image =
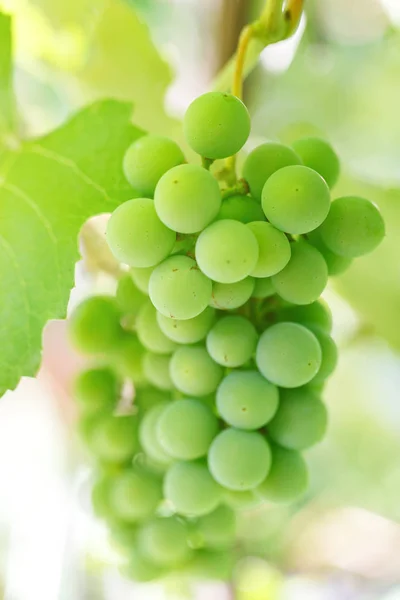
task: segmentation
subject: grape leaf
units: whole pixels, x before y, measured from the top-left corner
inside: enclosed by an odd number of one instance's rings
[[[110,100],[97,102],[80,112],[64,125],[45,137],[21,145],[20,149],[9,156],[0,169],[0,271],[2,275],[0,298],[0,394],[15,387],[21,376],[33,376],[39,367],[41,355],[41,332],[48,319],[64,318],[69,295],[74,279],[74,265],[78,257],[77,236],[84,221],[92,215],[111,211],[120,203],[132,197],[133,192],[124,178],[121,167],[123,154],[130,143],[143,133],[130,124],[131,104]]]

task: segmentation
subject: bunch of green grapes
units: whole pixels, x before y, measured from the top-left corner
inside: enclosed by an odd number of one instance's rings
[[[366,199],[350,196],[331,199],[330,189],[339,177],[339,161],[330,144],[317,138],[300,139],[291,148],[278,143],[263,143],[245,158],[240,185],[223,186],[224,170],[206,168],[214,161],[236,154],[250,135],[250,119],[245,105],[231,94],[209,93],[194,100],[183,119],[187,143],[203,158],[202,165],[187,164],[181,150],[172,140],[154,136],[143,137],[127,150],[122,168],[138,197],[121,204],[110,217],[107,230],[108,246],[127,271],[120,279],[115,297],[92,296],[77,307],[70,318],[70,334],[78,349],[93,357],[93,366],[77,377],[75,393],[80,412],[79,430],[96,462],[98,475],[92,491],[95,512],[109,524],[111,537],[127,559],[123,572],[139,582],[157,579],[176,569],[196,576],[228,576],[238,551],[236,542],[236,513],[263,502],[295,502],[306,493],[308,476],[302,451],[321,441],[327,428],[327,412],[321,397],[324,385],[336,366],[337,348],[331,336],[332,320],[329,308],[320,298],[330,276],[344,272],[354,258],[375,249],[384,236],[384,224],[377,207]],[[135,395],[129,408],[119,400],[126,380],[134,383]]]

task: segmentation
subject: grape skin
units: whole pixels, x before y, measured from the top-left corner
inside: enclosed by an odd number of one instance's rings
[[[328,273],[327,266],[320,252],[305,241],[300,241],[291,243],[291,257],[285,268],[271,278],[274,289],[283,299],[294,304],[304,305],[309,304],[317,300],[327,285],[328,279]]]
[[[123,169],[125,176],[134,189],[143,195],[152,197],[156,186],[161,176],[175,166],[182,164],[185,160],[183,153],[177,144],[172,139],[154,135],[146,135],[136,141],[129,147],[124,156],[123,163]]]
[[[251,358],[255,351],[258,337],[257,332],[253,324],[247,318],[236,315],[222,318],[215,324],[208,334],[206,340],[206,344],[207,350],[213,360],[222,366],[231,367],[237,367],[243,365]]]
[[[139,439],[144,452],[154,461],[163,465],[167,465],[171,463],[172,459],[170,455],[167,454],[158,439],[157,430],[158,421],[168,405],[166,401],[161,403],[157,404],[148,410],[143,417],[139,426]]]
[[[247,277],[238,282],[228,284],[213,282],[212,289],[212,293],[210,302],[210,306],[220,310],[228,310],[237,308],[243,305],[248,301],[252,294],[255,286],[255,280],[251,277]]]
[[[265,379],[259,372],[255,371],[234,371],[227,375],[222,381],[217,390],[216,403],[219,414],[230,426],[237,428],[248,430],[253,430],[261,428],[269,422],[277,411],[279,402],[279,392],[277,387]]]
[[[174,168],[167,172],[160,180],[156,188],[154,198],[155,209],[160,220],[169,228],[177,232],[185,234],[192,234],[201,231],[216,218],[221,206],[221,195],[218,183],[211,174],[200,166],[185,164]]]
[[[198,97],[192,102],[185,113],[183,123],[184,135],[189,145],[197,154],[210,159],[220,159],[236,154],[246,142],[250,132],[250,118],[246,107],[241,100],[231,94],[219,92],[209,92]]]
[[[209,447],[218,430],[218,422],[216,418],[208,407],[200,401],[193,399],[183,399],[171,403],[161,414],[157,424],[157,436],[160,443],[163,448],[168,454],[174,458],[182,460],[191,460],[199,458],[206,455]]]
[[[292,234],[302,234],[312,231],[324,222],[330,209],[330,194],[328,186],[322,177],[315,171],[307,167],[299,165],[295,165],[282,168],[274,173],[265,183],[262,193],[262,207],[267,218],[277,229]]]
[[[313,169],[323,177],[330,188],[334,186],[338,179],[340,171],[340,163],[337,155],[332,146],[326,141],[320,138],[314,137],[307,137],[296,140],[292,145],[294,150],[300,157],[304,165]]]
[[[238,195],[234,195],[223,200],[220,210],[217,216],[216,220],[231,219],[239,221],[245,224],[255,221],[265,221],[265,216],[259,202],[250,196]]]
[[[256,278],[254,288],[251,296],[257,299],[262,299],[270,297],[275,294],[275,290],[273,286],[271,278]]]
[[[187,542],[187,531],[185,525],[174,517],[164,518],[155,519],[143,525],[138,534],[138,546],[144,557],[159,566],[175,566],[183,562],[188,559],[190,553]]]
[[[280,399],[280,404],[277,413],[268,425],[268,434],[275,442],[284,447],[294,450],[302,450],[311,447],[322,439],[326,432],[327,426],[327,412],[325,406],[318,397],[307,386],[299,388],[287,390],[281,390]]]
[[[162,314],[171,318],[184,320],[194,318],[205,310],[210,301],[212,289],[212,283],[200,270],[193,259],[185,256],[176,255],[169,258],[155,268],[150,278],[149,287],[150,299],[157,310]]]
[[[157,478],[143,470],[137,470],[129,469],[118,476],[113,483],[110,494],[111,504],[116,515],[128,522],[133,522],[150,517],[157,507],[162,498],[162,492],[161,485]]]
[[[267,477],[257,489],[257,493],[265,500],[278,503],[286,503],[293,502],[305,493],[308,485],[308,472],[305,462],[300,453],[288,449],[282,448],[274,444],[271,446],[272,454],[272,463],[270,471]]]
[[[107,225],[106,238],[111,251],[118,261],[134,267],[144,268],[154,266],[168,256],[174,246],[176,235],[174,231],[164,225],[157,215],[153,200],[146,198],[137,198],[123,203],[113,212]]]
[[[211,513],[200,518],[197,523],[197,528],[205,543],[208,546],[216,549],[229,547],[234,542],[236,533],[236,516],[234,511],[229,507],[225,505],[220,505]]]
[[[291,249],[290,244],[287,238],[284,234],[269,223],[260,221],[256,221],[248,224],[249,229],[253,232],[257,240],[259,248],[259,254],[257,263],[254,269],[251,273],[252,277],[260,278],[269,277],[281,271],[286,266],[290,259],[291,253]]]
[[[192,319],[182,320],[172,319],[160,313],[157,313],[157,320],[160,328],[167,337],[175,342],[182,344],[190,344],[198,342],[205,338],[215,319],[215,310],[208,306],[204,311]]]
[[[266,379],[278,386],[286,388],[292,388],[301,386],[312,380],[319,370],[322,359],[321,347],[315,335],[307,328],[296,323],[284,322],[270,326],[260,337],[257,348],[256,357],[257,366]]]
[[[177,513],[186,516],[201,516],[212,512],[220,503],[222,496],[222,489],[211,476],[206,465],[198,461],[191,462],[176,462],[168,469],[164,481],[164,495]]]
[[[234,491],[244,491],[254,489],[264,480],[270,468],[271,456],[269,445],[262,435],[258,433],[229,428],[218,434],[211,445],[208,456],[208,463],[210,471],[215,480],[223,486]]]
[[[120,313],[114,299],[107,296],[94,296],[86,299],[77,306],[72,313],[69,320],[69,328],[68,332],[71,340],[75,347],[82,352],[90,354],[94,354],[110,352],[114,351],[120,344],[123,337],[123,332],[120,322]]]
[[[237,282],[247,277],[254,269],[257,263],[259,251],[257,240],[253,233],[243,224],[237,221],[227,219],[215,222],[201,232],[197,240],[195,249],[196,259],[202,272],[214,281],[227,284]]]
[[[352,196],[336,198],[332,204],[328,217],[321,226],[319,230],[322,240],[331,251],[341,256],[349,258],[359,257],[372,251],[378,246],[385,236],[385,227],[383,219],[377,207],[371,202],[363,198]]]
[[[143,357],[143,371],[145,376],[149,383],[162,390],[167,391],[174,389],[170,373],[170,363],[171,357],[150,352],[146,352]]]
[[[193,396],[205,396],[214,392],[223,376],[223,371],[221,367],[213,361],[204,347],[188,346],[183,346],[173,354],[170,365],[170,373],[172,381],[177,389],[186,394]]]
[[[297,164],[301,164],[301,159],[290,147],[274,142],[267,142],[255,148],[247,157],[243,166],[243,177],[248,182],[251,193],[256,199],[261,200],[262,192],[264,186],[269,177],[275,172],[284,167]]]
[[[116,404],[120,393],[120,382],[114,371],[109,368],[105,367],[103,368],[95,368],[82,371],[75,380],[74,385],[74,396],[78,403],[80,408],[85,414],[99,412],[107,409],[112,411]]]
[[[156,310],[151,302],[147,300],[140,310],[136,322],[137,335],[140,341],[146,349],[159,354],[170,354],[177,348],[177,344],[175,343],[163,333],[159,326],[156,315]]]

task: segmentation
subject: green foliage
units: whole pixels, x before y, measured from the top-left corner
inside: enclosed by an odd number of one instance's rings
[[[113,210],[118,204],[131,197],[133,193],[123,176],[121,165],[124,152],[131,142],[142,134],[130,124],[131,105],[111,100],[96,103],[83,110],[64,125],[45,137],[29,142],[21,142],[18,149],[2,154],[0,198],[2,209],[2,220],[0,226],[0,267],[3,282],[1,303],[3,324],[0,335],[2,350],[0,382],[0,393],[13,389],[23,375],[34,376],[40,363],[42,330],[48,319],[64,317],[70,291],[73,285],[74,265],[78,257],[77,236],[82,225],[89,216]]]

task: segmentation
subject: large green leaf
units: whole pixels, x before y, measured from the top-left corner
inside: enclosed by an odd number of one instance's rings
[[[123,154],[127,146],[142,133],[130,124],[131,104],[103,100],[82,111],[63,126],[46,137],[25,144],[4,163],[0,173],[0,270],[2,277],[0,297],[1,314],[0,337],[0,394],[15,387],[22,375],[33,376],[40,365],[42,328],[49,319],[64,317],[74,274],[74,265],[78,257],[77,236],[82,225],[89,216],[110,211],[133,194],[124,177],[121,168]]]

